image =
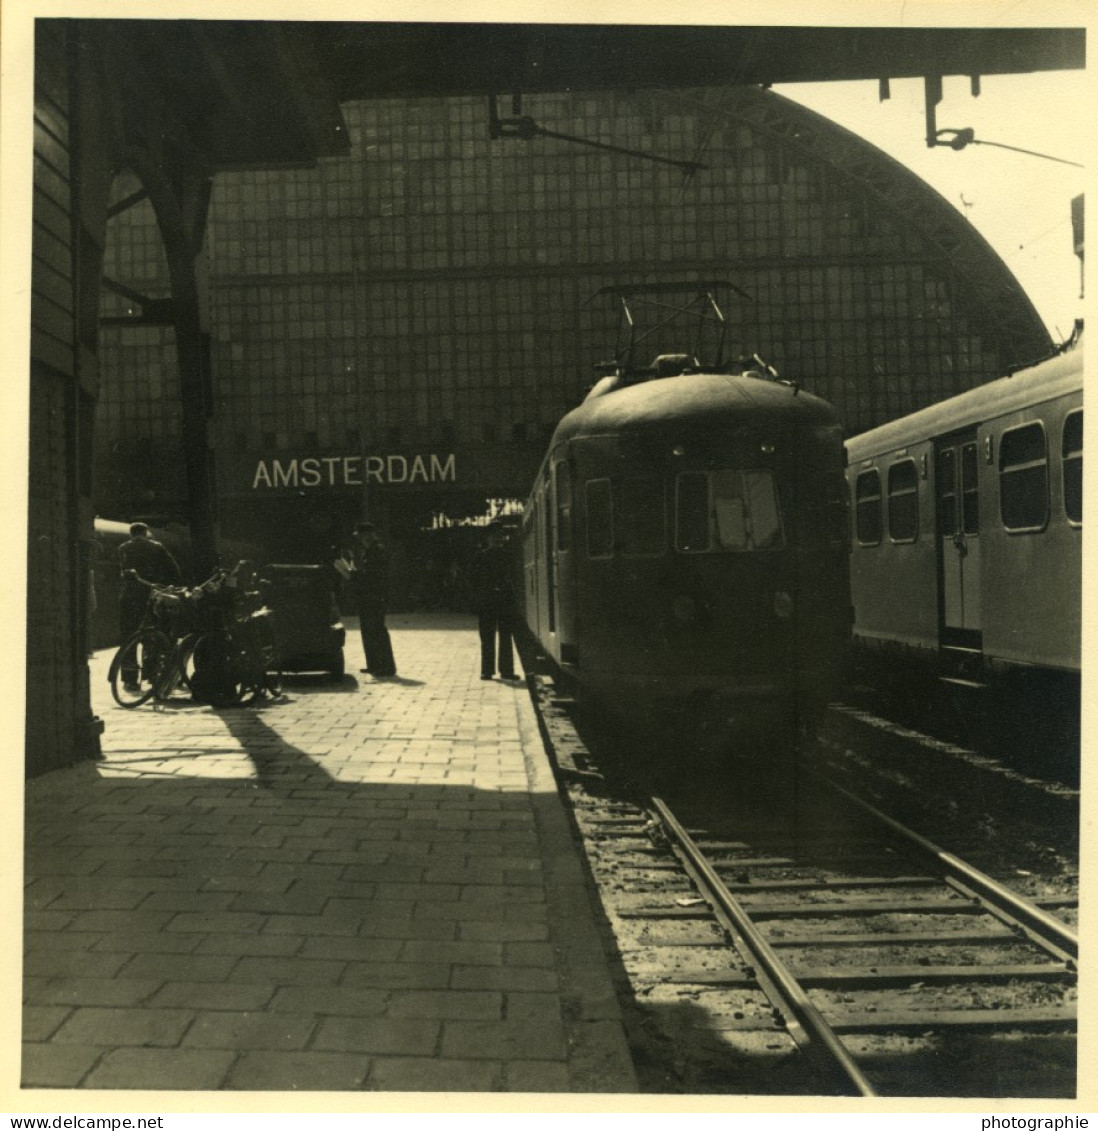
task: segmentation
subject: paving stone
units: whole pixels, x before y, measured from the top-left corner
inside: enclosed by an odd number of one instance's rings
[[[460,922],[457,927],[459,938],[464,941],[483,941],[497,943],[530,942],[545,942],[549,936],[549,926],[544,922],[523,921],[517,922],[472,920]]]
[[[404,943],[399,959],[407,962],[497,966],[503,963],[503,946],[497,943],[476,941],[456,941],[412,940]]]
[[[248,984],[222,982],[167,982],[149,999],[148,1006],[156,1008],[186,1008],[194,1010],[208,1009],[223,1010],[259,1010],[268,1005],[275,993],[274,987],[266,983]]]
[[[196,1049],[117,1048],[107,1053],[83,1083],[88,1088],[157,1090],[215,1090],[221,1087],[229,1070],[238,1054],[232,1051]]]
[[[270,1013],[253,1012],[207,1012],[198,1014],[183,1041],[184,1047],[222,1048],[246,1050],[280,1049],[284,1050],[303,1049],[319,1023],[312,1014],[296,1014],[284,1012]]]
[[[57,1046],[50,1044],[23,1044],[20,1079],[23,1088],[77,1088],[106,1051],[102,1046]]]
[[[557,971],[530,967],[461,966],[454,969],[451,984],[452,988],[469,990],[490,989],[510,991],[557,992],[559,987]]]
[[[462,1092],[502,1091],[502,1067],[500,1063],[462,1059],[412,1057],[375,1057],[367,1083],[370,1090],[400,1092],[429,1091]]]
[[[562,997],[555,993],[540,993],[518,991],[506,993],[505,998],[506,1017],[510,1020],[522,1020],[560,1022],[562,1015]]]
[[[71,1012],[70,1007],[60,1006],[24,1006],[22,1013],[22,1034],[24,1041],[45,1041],[52,1035]]]
[[[324,1020],[314,1040],[314,1047],[318,1049],[333,1049],[395,1055],[417,1055],[428,1056],[436,1053],[440,1028],[440,1021],[420,1018],[391,1018],[329,1017]]]
[[[434,991],[411,990],[392,992],[387,1009],[387,1017],[398,1017],[444,1019],[482,1019],[493,1020],[501,1017],[503,1008],[503,994],[490,991]]]
[[[495,1022],[473,1021],[446,1021],[443,1025],[441,1052],[443,1056],[487,1057],[504,1060],[521,1059],[563,1059],[565,1055],[564,1031],[561,1024],[543,1020],[509,1019]]]
[[[224,981],[237,962],[236,956],[197,954],[175,954],[153,953],[134,956],[121,970],[122,976],[141,979],[184,980],[204,982]]]
[[[83,950],[78,951],[55,949],[51,948],[29,952],[24,958],[24,972],[29,975],[48,977],[64,977],[77,976],[90,979],[97,978],[109,979],[131,960],[131,955],[127,953],[89,953]]]
[[[345,1091],[359,1089],[370,1069],[370,1060],[359,1053],[315,1052],[264,1052],[245,1052],[234,1066],[225,1086],[231,1089],[293,1091],[298,1090]]]
[[[233,970],[233,981],[238,982],[258,982],[277,985],[301,984],[310,985],[328,985],[338,982],[347,964],[339,961],[329,961],[317,959],[265,957],[250,958],[244,957],[239,960]]]
[[[547,942],[509,942],[503,945],[503,962],[509,966],[555,967],[557,962],[557,955],[553,945]]]
[[[29,1004],[65,1004],[77,1006],[125,1006],[136,1005],[150,998],[162,983],[155,979],[97,978],[93,979],[71,978],[46,979],[43,983],[24,977],[24,995]]]
[[[562,1062],[530,1060],[517,1060],[508,1063],[506,1090],[510,1092],[531,1093],[564,1093],[572,1090],[568,1066]]]
[[[171,931],[209,933],[228,933],[257,932],[264,926],[265,916],[257,913],[225,911],[176,914],[166,928]]]
[[[177,936],[181,938],[194,937],[196,946],[196,953],[201,954],[261,957],[290,956],[295,954],[301,949],[306,936],[302,934],[269,934],[264,932],[257,934],[215,934],[204,937],[198,936]]]
[[[380,989],[359,989],[346,987],[286,986],[277,989],[267,1008],[270,1012],[313,1013],[319,1015],[341,1015],[363,1017],[381,1015],[386,1009],[391,991]]]
[[[306,939],[300,952],[301,957],[350,960],[370,962],[389,962],[396,961],[405,943],[399,938],[377,939],[358,936],[354,937],[326,937]]]
[[[443,964],[421,964],[409,962],[387,963],[362,963],[348,962],[341,983],[352,987],[363,988],[394,989],[399,988],[440,989],[449,987],[451,980],[451,966]]]
[[[194,1013],[188,1010],[142,1008],[116,1008],[82,1007],[74,1010],[53,1036],[52,1044],[98,1044],[108,1047],[131,1046],[172,1046],[177,1044],[193,1019]]]

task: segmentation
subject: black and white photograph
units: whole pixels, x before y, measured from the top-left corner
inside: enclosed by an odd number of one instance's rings
[[[1085,65],[1090,6],[1020,2],[539,9],[93,5],[3,11],[5,511],[16,554],[3,602],[17,660],[9,716],[11,1002],[22,1001],[5,1105],[10,1111],[367,1112],[380,1103],[420,1112],[769,1111],[1085,1111],[1095,1092],[1079,1060],[1080,839],[1086,736],[1083,503],[1084,213],[1096,98]]]

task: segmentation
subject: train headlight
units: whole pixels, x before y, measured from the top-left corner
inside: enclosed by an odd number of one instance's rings
[[[793,599],[789,593],[785,591],[776,591],[773,600],[773,609],[776,616],[780,619],[789,619],[792,615],[794,607]]]
[[[672,599],[671,606],[675,619],[682,624],[690,624],[697,618],[696,602],[691,597],[684,595],[678,595]]]

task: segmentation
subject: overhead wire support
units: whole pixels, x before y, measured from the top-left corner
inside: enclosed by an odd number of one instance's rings
[[[946,146],[959,151],[971,144],[995,147],[1068,165],[1079,168],[1085,168],[1085,164],[1002,143],[977,139],[972,128],[956,129],[943,129],[936,130],[934,142],[935,146]],[[942,141],[944,135],[954,135]]]
[[[528,141],[534,137],[546,137],[617,153],[627,156],[684,169],[689,176],[708,167],[700,162],[665,157],[647,152],[552,130],[539,125],[532,117],[525,115],[505,119],[499,117],[495,95],[489,95],[489,131],[492,139],[515,138]],[[518,99],[514,103],[517,112]]]

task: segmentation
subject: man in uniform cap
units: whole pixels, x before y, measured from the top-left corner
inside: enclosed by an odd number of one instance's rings
[[[389,586],[389,565],[388,556],[372,522],[365,521],[357,524],[354,529],[351,552],[353,567],[350,579],[358,613],[366,666],[362,671],[378,678],[389,678],[396,675],[396,666],[388,630],[385,623]]]

